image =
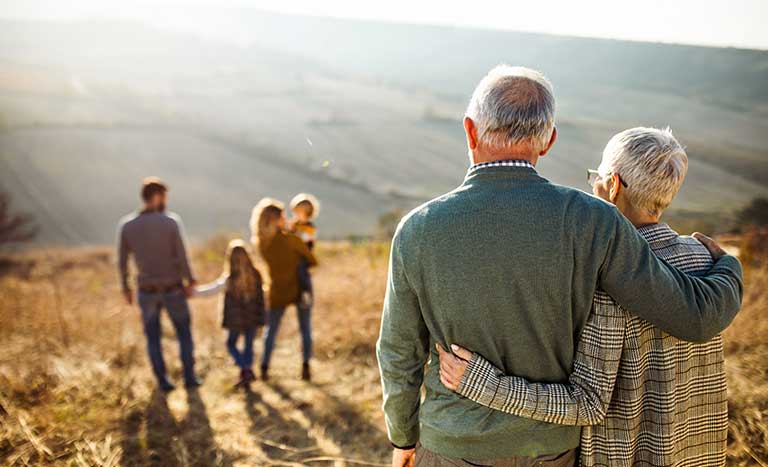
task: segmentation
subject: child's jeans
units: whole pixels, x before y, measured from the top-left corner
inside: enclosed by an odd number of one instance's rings
[[[237,366],[244,370],[251,369],[253,362],[253,343],[256,332],[255,327],[241,332],[230,330],[226,343],[228,351],[233,358]],[[242,351],[238,350],[237,343],[241,334],[244,338],[244,345]]]
[[[270,309],[267,316],[268,322],[268,328],[266,334],[264,351],[262,361],[262,368],[268,368],[271,358],[272,351],[274,350],[276,339],[283,316],[285,312],[285,308]],[[297,306],[298,320],[302,338],[303,363],[308,363],[312,355],[311,311],[311,307]]]
[[[302,259],[299,265],[298,270],[298,277],[299,289],[302,294],[305,292],[313,293],[313,289],[312,280],[309,268],[308,262],[304,259]]]

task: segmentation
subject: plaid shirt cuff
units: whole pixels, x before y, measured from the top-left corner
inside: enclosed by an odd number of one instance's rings
[[[496,396],[501,382],[497,370],[492,364],[476,353],[475,352],[469,362],[466,369],[456,391],[461,395],[486,406],[490,406],[491,403]]]

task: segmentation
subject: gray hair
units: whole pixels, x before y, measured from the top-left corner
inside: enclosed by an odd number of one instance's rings
[[[537,147],[544,148],[549,143],[554,125],[555,103],[552,85],[542,73],[528,68],[499,65],[492,69],[480,82],[476,88],[469,103],[466,114],[476,125],[478,132],[478,139],[485,144],[498,148],[502,148],[529,140]]]
[[[642,209],[654,216],[659,216],[671,202],[687,174],[688,158],[684,149],[674,136],[669,128],[662,129],[638,127],[623,131],[613,136],[604,149],[602,161],[598,171],[601,176],[618,174],[627,185],[626,192],[629,201],[634,207]]]

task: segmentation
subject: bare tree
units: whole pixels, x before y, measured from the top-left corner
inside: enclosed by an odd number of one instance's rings
[[[737,227],[743,229],[750,226],[768,226],[768,198],[760,197],[752,200],[750,203],[737,213]]]
[[[30,214],[26,213],[13,213],[11,210],[11,196],[6,192],[0,191],[0,246],[8,244],[26,242],[31,240],[38,234],[38,228]]]

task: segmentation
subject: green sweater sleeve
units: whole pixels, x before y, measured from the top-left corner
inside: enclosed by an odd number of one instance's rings
[[[612,238],[608,244],[600,273],[600,286],[623,307],[674,336],[687,341],[705,341],[711,339],[727,327],[740,309],[743,292],[741,263],[733,256],[725,256],[719,259],[705,277],[689,276],[656,257],[644,240],[623,216],[617,217]]]
[[[424,366],[428,356],[429,334],[420,309],[418,299],[406,276],[400,243],[401,236],[398,232],[393,240],[390,258],[388,278],[379,339],[377,343],[377,355],[381,376],[383,391],[383,407],[389,438],[392,444],[398,447],[412,447],[419,441],[419,419],[420,391],[424,375]]]
[[[578,426],[602,424],[612,397],[625,340],[628,313],[620,308],[603,292],[597,291],[592,311],[579,340],[572,373],[565,384],[535,382],[516,376],[508,376],[478,354],[474,353],[456,391],[460,394],[480,404],[495,410],[544,422]]]

